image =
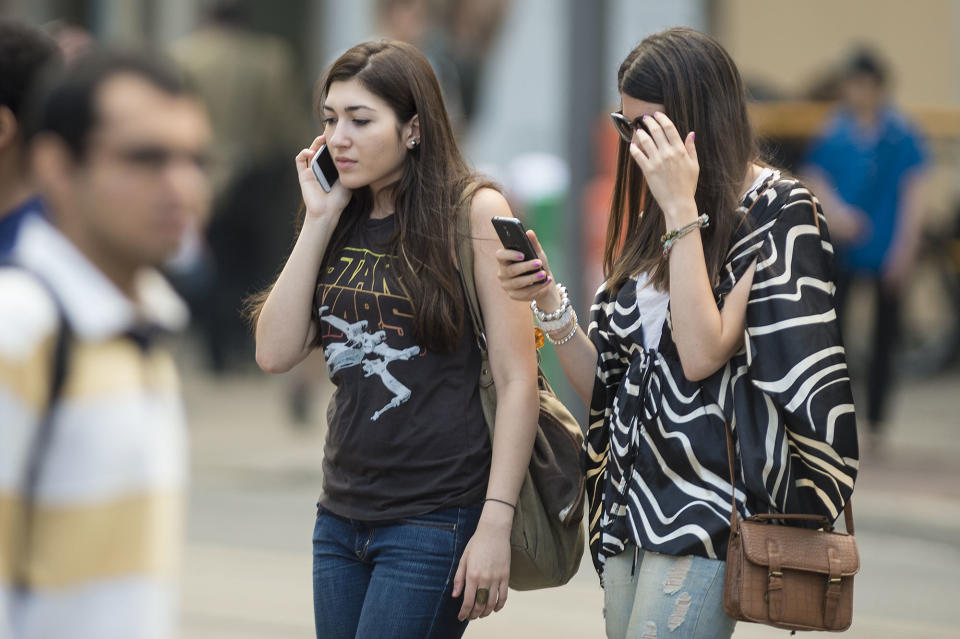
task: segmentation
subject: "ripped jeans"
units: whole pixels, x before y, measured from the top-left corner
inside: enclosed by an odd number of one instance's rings
[[[726,564],[722,561],[695,556],[678,557],[640,550],[634,568],[635,546],[628,544],[624,553],[606,559],[604,571],[605,603],[604,609],[607,638],[615,639],[730,639],[736,622],[725,614],[722,605],[723,588]]]

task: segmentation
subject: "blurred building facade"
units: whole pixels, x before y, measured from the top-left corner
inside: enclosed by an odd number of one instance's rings
[[[954,216],[960,193],[960,0],[924,0],[922,7],[893,0],[810,0],[806,2],[725,0],[511,0],[503,24],[488,54],[479,83],[477,113],[463,137],[468,160],[508,186],[517,181],[510,168],[514,158],[530,154],[553,156],[567,165],[569,181],[551,217],[556,222],[549,231],[566,250],[554,260],[560,277],[575,289],[584,270],[596,272],[596,257],[586,250],[598,243],[581,238],[584,225],[603,224],[604,197],[594,179],[605,171],[597,156],[606,129],[596,121],[619,103],[615,87],[617,64],[644,36],[669,26],[686,25],[712,33],[729,49],[756,98],[783,100],[804,99],[855,44],[871,45],[888,60],[894,77],[893,97],[915,118],[931,140],[933,167],[927,198],[930,219]],[[313,84],[325,66],[350,45],[377,35],[377,0],[282,0],[275,2],[240,0],[257,28],[286,39],[295,55],[303,104],[310,104]],[[57,18],[83,25],[100,41],[166,47],[198,26],[208,0],[0,0],[0,14],[21,17],[41,25]],[[817,112],[808,110],[792,142],[798,149],[818,125]],[[433,11],[456,0],[426,0]],[[584,16],[596,15],[595,25],[583,22]],[[591,293],[585,289],[577,295],[582,300]],[[542,216],[536,221],[538,232],[543,228]]]
[[[897,80],[893,96],[908,108],[913,104],[960,106],[960,0],[925,0],[921,8],[894,0],[812,0],[802,3],[774,0],[758,5],[750,0],[567,0],[513,0],[499,37],[490,54],[482,84],[478,117],[467,138],[469,156],[477,165],[502,167],[522,152],[542,152],[566,156],[565,133],[578,124],[566,122],[564,106],[575,89],[570,79],[571,16],[579,2],[598,8],[605,15],[600,74],[606,87],[598,102],[616,104],[615,77],[617,64],[642,37],[665,27],[682,24],[714,33],[732,54],[750,84],[779,97],[799,97],[855,43],[871,45],[887,57]],[[288,39],[298,59],[305,99],[322,68],[347,47],[376,33],[376,0],[290,0],[268,3],[249,1],[243,3],[257,27]],[[41,23],[60,18],[83,24],[100,40],[165,46],[196,27],[206,0],[0,0],[0,12]]]

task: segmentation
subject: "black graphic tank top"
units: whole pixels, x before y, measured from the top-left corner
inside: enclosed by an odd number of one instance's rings
[[[419,515],[443,508],[480,502],[485,493],[492,451],[478,393],[480,355],[466,313],[460,342],[455,353],[431,352],[412,338],[413,307],[394,277],[392,258],[383,248],[395,229],[395,215],[382,219],[368,219],[359,225],[343,249],[321,274],[315,301],[319,316],[319,331],[328,369],[337,388],[327,411],[328,431],[324,453],[322,506],[343,517],[375,521]]]

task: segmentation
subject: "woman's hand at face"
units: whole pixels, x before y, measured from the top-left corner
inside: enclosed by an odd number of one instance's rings
[[[318,136],[313,142],[309,148],[305,148],[296,156],[295,160],[301,190],[306,210],[306,217],[318,219],[330,216],[338,217],[349,202],[351,195],[351,191],[342,186],[340,181],[335,182],[329,194],[323,190],[316,178],[310,165],[313,158],[325,141],[325,136]]]
[[[495,254],[499,264],[498,275],[502,287],[512,299],[523,301],[536,300],[539,307],[546,312],[551,312],[553,308],[559,307],[560,297],[544,251],[538,240],[534,231],[527,229],[526,234],[538,257],[534,260],[527,261],[521,252],[504,248],[499,249]],[[557,303],[551,303],[555,299]]]
[[[665,114],[659,112],[651,116],[643,116],[643,122],[647,130],[637,128],[630,146],[631,155],[640,167],[652,195],[657,201],[667,217],[668,229],[688,223],[698,216],[694,199],[699,173],[699,166],[694,140],[694,132],[689,133],[685,140],[681,138],[674,124]]]

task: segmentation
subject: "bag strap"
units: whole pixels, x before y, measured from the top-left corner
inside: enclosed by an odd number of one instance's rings
[[[73,332],[61,301],[48,281],[34,271],[5,261],[0,266],[13,268],[29,274],[45,289],[50,299],[54,303],[57,315],[57,323],[52,353],[47,400],[36,427],[36,431],[30,445],[23,480],[23,517],[19,533],[20,552],[14,553],[14,564],[12,568],[12,582],[15,590],[21,593],[29,591],[28,566],[33,535],[37,492],[45,459],[49,450],[54,430],[54,409],[63,391],[69,366],[71,344]]]
[[[730,522],[731,530],[736,530],[741,520],[736,504],[735,491],[734,446],[729,424],[725,423],[726,444],[731,491],[731,509]],[[833,524],[827,516],[810,514],[787,514],[765,513],[751,516],[751,520],[816,521],[821,522],[824,528],[833,529]],[[846,531],[851,535],[855,533],[852,509],[852,497],[844,504],[844,514]]]
[[[484,328],[484,324],[475,283],[474,270],[474,255],[470,214],[470,207],[474,195],[484,184],[480,182],[472,182],[464,190],[456,207],[455,242],[456,257],[458,264],[458,274],[467,299],[468,311],[479,348],[483,357],[487,357],[487,347]]]
[[[459,266],[458,273],[468,304],[468,310],[477,343],[483,359],[488,360],[487,344],[483,318],[475,282],[473,239],[470,216],[470,206],[474,195],[481,188],[489,186],[486,182],[473,182],[464,189],[456,209],[455,244],[457,261]],[[538,354],[538,388],[554,394],[552,387],[539,364],[539,351]]]

